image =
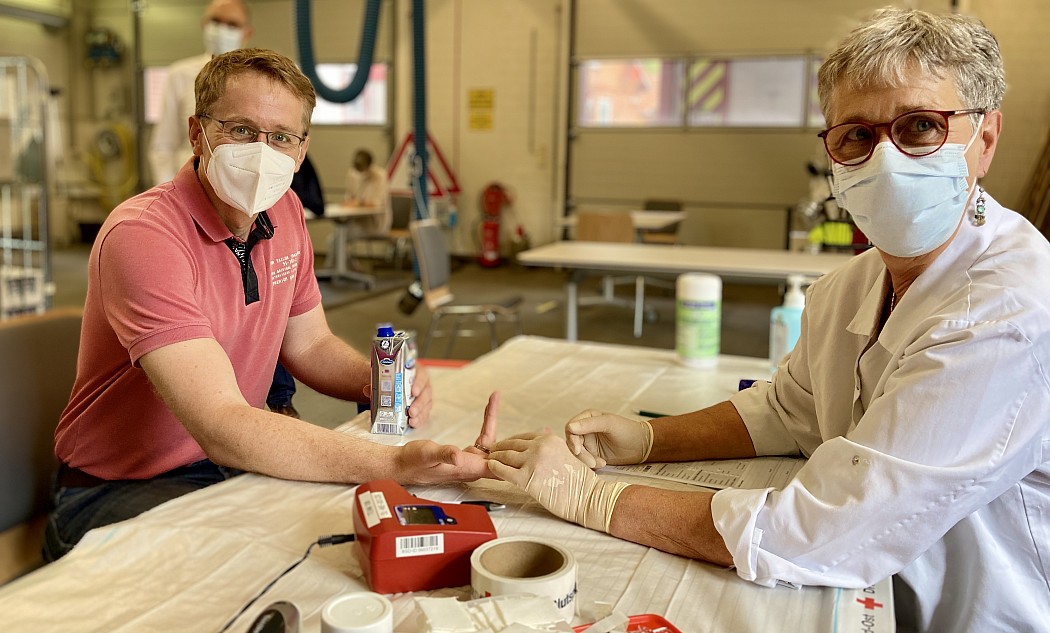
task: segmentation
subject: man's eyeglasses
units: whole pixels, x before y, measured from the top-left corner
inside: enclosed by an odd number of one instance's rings
[[[207,114],[202,114],[198,116],[210,119],[220,125],[223,137],[240,144],[255,142],[261,134],[265,135],[266,141],[270,146],[281,151],[292,152],[297,151],[305,141],[304,137],[286,132],[259,130],[245,123],[237,121],[226,121],[217,119]]]
[[[902,114],[888,122],[874,124],[855,122],[839,124],[819,133],[832,160],[842,165],[853,166],[866,162],[872,155],[878,140],[878,128],[888,128],[890,141],[904,154],[915,157],[930,155],[939,150],[948,138],[950,117],[963,114],[984,114],[982,109],[967,109],[963,110],[917,110]]]

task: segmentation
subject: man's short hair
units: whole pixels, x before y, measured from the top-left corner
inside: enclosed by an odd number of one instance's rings
[[[245,73],[254,72],[262,74],[274,82],[287,88],[300,99],[303,106],[303,133],[308,133],[313,109],[316,104],[316,95],[312,84],[291,59],[272,50],[256,48],[236,50],[216,56],[205,65],[196,78],[194,87],[196,100],[195,111],[196,116],[208,114],[210,107],[214,105],[224,93],[228,79]]]

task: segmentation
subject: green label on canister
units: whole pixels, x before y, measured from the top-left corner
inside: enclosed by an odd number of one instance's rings
[[[687,363],[700,363],[714,361],[719,354],[720,344],[721,300],[696,300],[679,297],[676,302],[676,352],[680,359]]]

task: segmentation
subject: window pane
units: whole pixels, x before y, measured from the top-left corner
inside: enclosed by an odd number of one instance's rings
[[[624,126],[649,127],[682,125],[682,100],[681,96],[683,67],[682,60],[653,59],[589,60],[581,63],[579,70],[579,100],[578,125],[586,127],[605,127]]]
[[[689,104],[688,117],[690,125],[700,126],[801,127],[806,119],[803,112],[809,81],[807,57],[783,57],[719,59],[713,58],[697,58],[690,63],[687,99]]]
[[[387,65],[382,63],[372,63],[368,81],[360,96],[350,103],[336,104],[318,97],[312,120],[312,124],[341,124],[382,125],[386,123],[387,107]],[[168,66],[145,67],[143,76],[144,108],[145,123],[154,124],[159,119],[162,105],[164,87],[168,70]],[[350,84],[356,70],[356,64],[317,64],[316,69],[319,77],[332,89],[341,89]]]
[[[354,124],[363,125],[382,125],[386,123],[387,115],[387,64],[373,63],[370,69],[368,81],[362,93],[350,103],[336,104],[318,97],[317,102],[312,118],[312,124],[317,125],[333,124],[342,125]],[[339,64],[316,64],[316,70],[319,77],[329,88],[341,89],[349,85],[356,71],[356,64],[351,63]]]
[[[143,102],[145,123],[154,124],[160,119],[166,78],[167,78],[168,66],[153,66],[144,68],[143,77]]]
[[[823,62],[823,58],[815,57],[810,60],[810,99],[809,110],[807,120],[807,127],[818,129],[823,129],[825,126],[825,120],[821,109],[818,92],[818,80],[817,75],[820,67]]]

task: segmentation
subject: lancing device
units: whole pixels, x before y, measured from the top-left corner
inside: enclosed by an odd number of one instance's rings
[[[470,500],[466,501],[462,501],[461,504],[483,506],[488,512],[505,509],[505,504],[497,502],[481,500]]]

